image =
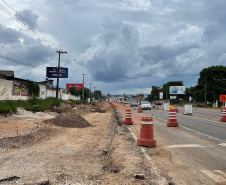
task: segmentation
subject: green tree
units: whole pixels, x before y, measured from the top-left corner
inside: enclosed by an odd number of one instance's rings
[[[70,87],[68,90],[68,92],[72,95],[79,96],[79,90],[78,90],[74,87]]]
[[[30,81],[26,81],[28,82],[20,82],[23,84],[27,85],[27,86],[29,93],[30,96],[39,96],[40,92],[39,84],[36,82]]]
[[[85,100],[89,97],[90,93],[90,90],[88,88],[84,87],[84,100]],[[83,94],[82,96],[83,92],[83,87],[79,90],[79,94],[81,97],[82,99]]]
[[[102,96],[102,92],[99,90],[95,90],[94,94],[93,92],[93,96],[94,96],[96,100],[101,98]]]
[[[149,101],[155,100],[159,100],[159,92],[162,92],[161,89],[162,91],[162,88],[157,86],[152,86],[152,89],[151,94],[152,95],[148,96]]]
[[[200,76],[198,80],[198,83],[196,87],[196,91],[200,91],[198,94],[197,92],[195,93],[200,95],[196,97],[198,101],[205,99],[205,90],[206,88],[207,97],[207,101],[211,102],[215,102],[216,98],[217,100],[220,94],[225,94],[226,92],[226,66],[219,65],[221,66],[213,66],[206,68],[205,68],[200,72]]]

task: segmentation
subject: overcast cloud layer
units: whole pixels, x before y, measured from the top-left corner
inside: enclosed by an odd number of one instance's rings
[[[150,93],[151,85],[160,86],[169,81],[183,81],[186,87],[194,86],[199,76],[199,72],[204,68],[217,65],[225,65],[226,55],[226,0],[191,0],[187,1],[181,0],[173,0],[169,1],[161,0],[75,0],[42,0],[38,1],[28,0],[11,0],[10,2],[0,1],[0,43],[1,47],[0,54],[1,70],[14,70],[16,77],[38,81],[45,81],[45,66],[57,66],[58,58],[57,50],[68,51],[68,56],[61,56],[61,66],[69,67],[69,79],[60,79],[60,86],[65,89],[66,83],[82,83],[82,74],[85,74],[85,86],[89,88],[90,84],[103,92],[112,94],[119,93]],[[11,16],[4,11],[5,7],[11,12]],[[17,21],[11,17],[15,17]]]

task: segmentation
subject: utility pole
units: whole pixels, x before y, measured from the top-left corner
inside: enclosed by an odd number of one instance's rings
[[[205,107],[207,107],[207,77],[205,75]]]
[[[57,86],[56,93],[56,97],[58,100],[58,96],[59,84],[59,80],[60,66],[60,54],[62,53],[66,53],[67,54],[66,50],[65,52],[58,50],[60,51],[56,51],[59,55],[58,65],[57,74]]]
[[[82,97],[83,102],[84,100],[84,75],[88,75],[86,74],[82,74],[83,76],[83,86]]]
[[[91,93],[91,87],[92,83],[90,83],[90,102],[91,104],[91,99],[92,93],[91,95],[92,91]]]
[[[93,87],[94,89],[94,100],[95,98],[95,88],[97,87]]]

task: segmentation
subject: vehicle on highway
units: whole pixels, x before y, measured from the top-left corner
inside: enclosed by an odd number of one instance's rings
[[[142,110],[151,110],[151,106],[149,102],[147,101],[141,101],[141,104]]]
[[[130,103],[131,107],[137,107],[138,105],[138,103],[134,101],[133,101]]]

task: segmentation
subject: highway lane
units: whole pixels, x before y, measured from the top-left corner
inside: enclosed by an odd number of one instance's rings
[[[203,108],[197,107],[193,107],[192,110],[192,114],[195,115],[202,115],[204,117],[206,116],[208,118],[215,118],[219,120],[220,120],[220,119],[222,115],[221,109],[209,108]],[[178,109],[180,113],[185,113],[185,109],[184,106],[178,106]],[[162,106],[158,106],[159,109],[162,110],[165,108]]]
[[[197,118],[190,116],[179,114],[177,114],[178,121],[179,125],[199,132],[211,137],[219,142],[226,142],[226,124],[209,120],[205,120]],[[153,109],[143,111],[153,116],[155,116],[168,121],[168,111],[158,110]]]
[[[151,115],[154,120],[154,135],[157,142],[157,147],[148,149],[149,153],[156,162],[163,170],[168,172],[168,174],[176,184],[226,184],[226,159],[225,155],[226,149],[226,124],[209,120],[205,120],[181,114],[177,114],[178,118],[179,127],[167,127],[168,115],[168,111],[167,111],[153,109],[149,111],[143,110],[146,115]],[[164,151],[164,150],[170,151],[168,153]]]

